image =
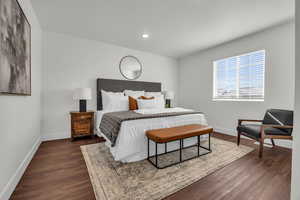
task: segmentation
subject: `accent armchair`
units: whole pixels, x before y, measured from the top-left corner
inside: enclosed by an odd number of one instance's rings
[[[293,125],[293,111],[288,110],[272,109],[267,110],[263,120],[255,120],[239,119],[238,122],[237,133],[238,131],[237,145],[241,144],[240,143],[240,139],[241,135],[248,137],[257,141],[260,143],[259,148],[259,157],[261,158],[263,154],[263,147],[265,139],[270,139],[274,147],[275,145],[274,139],[286,139],[291,140],[293,139],[292,135]],[[252,123],[245,124],[242,122],[250,122]],[[261,124],[257,124],[258,121]]]

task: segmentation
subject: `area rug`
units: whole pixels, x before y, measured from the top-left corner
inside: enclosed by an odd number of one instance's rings
[[[197,181],[206,176],[242,157],[254,149],[243,145],[238,146],[234,143],[214,138],[211,139],[212,147],[212,152],[201,157],[190,160],[180,164],[163,169],[157,169],[146,160],[132,163],[123,163],[114,161],[112,156],[104,143],[100,143],[82,146],[80,147],[83,154],[97,200],[155,200],[162,199]],[[173,160],[178,158],[178,152],[165,155],[159,161],[161,162]],[[189,148],[184,151],[183,156],[184,158],[198,152],[196,148]],[[204,142],[200,145],[205,146],[207,142]],[[199,153],[204,153],[204,149]]]

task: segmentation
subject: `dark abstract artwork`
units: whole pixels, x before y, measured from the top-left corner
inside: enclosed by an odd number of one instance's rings
[[[0,0],[0,93],[14,94],[23,95],[31,95],[31,32],[30,25],[20,6],[16,0]]]

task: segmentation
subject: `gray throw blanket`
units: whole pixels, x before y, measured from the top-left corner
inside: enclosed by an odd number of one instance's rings
[[[134,120],[152,118],[158,118],[175,116],[193,114],[202,114],[202,112],[193,111],[181,112],[157,113],[159,114],[140,114],[133,111],[122,111],[118,112],[115,112],[105,113],[102,118],[100,125],[100,129],[103,134],[111,141],[111,145],[114,146],[120,130],[121,124],[124,121]]]

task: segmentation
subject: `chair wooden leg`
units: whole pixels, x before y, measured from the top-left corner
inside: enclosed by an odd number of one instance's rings
[[[271,137],[271,141],[274,148],[275,147],[275,143],[273,139]]]
[[[238,147],[240,143],[240,136],[241,134],[238,130],[237,143]]]
[[[260,142],[259,153],[259,158],[262,158],[263,154],[263,153],[264,139],[262,138],[258,141]]]

